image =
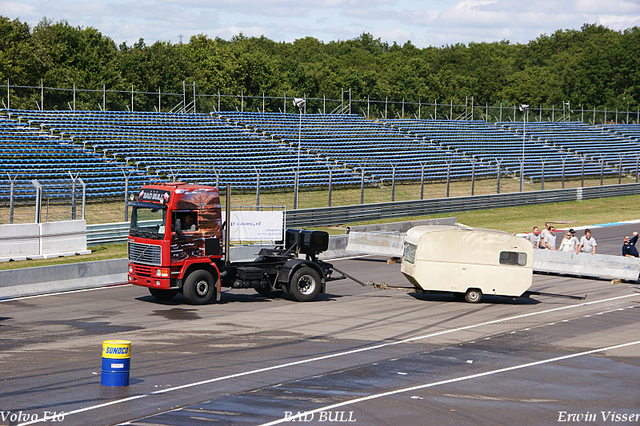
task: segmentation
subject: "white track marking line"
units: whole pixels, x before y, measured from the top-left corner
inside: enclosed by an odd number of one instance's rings
[[[394,342],[384,343],[372,346],[337,353],[323,356],[305,359],[288,363],[252,370],[205,380],[143,394],[75,410],[66,413],[64,417],[132,400],[198,386],[236,378],[290,367],[354,354],[408,343],[457,332],[508,321],[570,309],[619,300],[631,297],[639,297],[640,293],[630,294],[597,301],[586,302],[575,305],[564,306],[541,311],[524,314],[446,330],[425,335],[409,338]],[[44,419],[37,420],[23,423],[17,426],[25,426],[44,421]]]
[[[93,288],[62,291],[53,293],[49,293],[37,295],[16,297],[14,298],[0,299],[0,303],[7,302],[23,300],[28,299],[45,297],[52,296],[69,294],[93,291],[109,289],[127,286],[132,286],[132,284],[124,283],[119,283],[115,284],[111,284],[106,286]]]
[[[338,408],[370,400],[382,398],[402,393],[443,385],[479,378],[492,375],[526,368],[564,360],[592,354],[626,347],[634,345],[640,344],[640,341],[626,343],[587,351],[523,364],[465,376],[406,388],[399,389],[350,400],[297,414],[293,416],[280,419],[259,425],[260,426],[271,426],[287,422],[295,421],[312,414],[324,411],[329,411]]]

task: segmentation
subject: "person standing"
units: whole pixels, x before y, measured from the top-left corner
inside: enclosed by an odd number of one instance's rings
[[[529,240],[531,242],[534,249],[539,249],[540,247],[540,237],[539,228],[536,226],[534,226],[532,232],[528,234],[525,238]]]
[[[571,238],[574,242],[574,250],[576,249],[580,242],[579,240],[575,235],[576,233],[574,229],[572,227],[569,231],[570,235],[571,233]]]
[[[633,237],[625,236],[624,241],[622,248],[622,255],[626,257],[639,257],[639,253],[635,245],[638,239],[638,232],[633,232]]]
[[[585,229],[585,236],[581,237],[580,242],[576,250],[577,254],[581,251],[585,253],[595,254],[597,244],[595,238],[592,237],[590,229]]]
[[[550,226],[544,238],[543,243],[545,248],[551,250],[556,250],[556,241],[555,228],[552,226]]]
[[[546,242],[550,235],[551,229],[552,228],[550,222],[546,222],[545,224],[545,228],[540,234],[540,245],[539,243],[540,248],[547,248]]]
[[[561,242],[559,249],[558,248],[559,251],[574,252],[576,251],[576,245],[575,240],[571,232],[566,232],[564,237]]]

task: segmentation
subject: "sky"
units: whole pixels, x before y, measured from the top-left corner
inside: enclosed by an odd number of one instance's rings
[[[324,42],[353,39],[364,33],[369,33],[385,42],[403,44],[409,41],[418,48],[473,42],[489,42],[507,40],[513,43],[526,43],[544,34],[549,35],[559,29],[579,29],[585,23],[603,25],[614,30],[622,30],[640,25],[640,0],[421,0],[116,0],[24,0],[20,1],[0,0],[0,15],[26,22],[33,27],[45,17],[54,22],[65,20],[74,27],[93,27],[119,44],[125,41],[129,46],[143,38],[148,46],[156,41],[187,42],[192,35],[204,34],[211,38],[220,37],[227,40],[241,33],[247,36],[264,36],[271,40],[288,42],[309,36]]]

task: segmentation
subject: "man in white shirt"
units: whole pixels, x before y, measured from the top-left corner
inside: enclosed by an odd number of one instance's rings
[[[544,239],[543,243],[546,249],[552,250],[556,250],[556,241],[555,228],[552,226],[550,226],[546,235]]]
[[[540,235],[539,230],[537,226],[533,226],[533,232],[529,233],[525,238],[527,239],[531,242],[534,249],[539,249],[540,247]]]
[[[580,242],[576,250],[577,253],[583,252],[586,253],[595,254],[597,244],[595,238],[592,237],[590,229],[585,229],[585,236],[581,237]]]
[[[547,248],[546,241],[550,237],[551,224],[548,222],[545,223],[545,228],[540,234],[540,241],[539,248],[543,248],[541,249]],[[555,248],[555,243],[554,246]]]

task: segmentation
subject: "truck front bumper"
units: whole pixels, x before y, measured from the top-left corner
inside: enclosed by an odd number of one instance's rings
[[[140,265],[133,263],[129,263],[128,268],[128,283],[153,288],[168,290],[172,288],[172,281],[169,277],[158,276],[157,271],[167,270],[164,268],[151,267],[144,265]]]

